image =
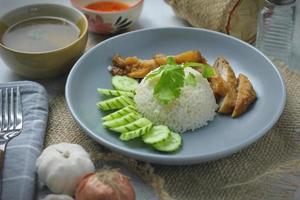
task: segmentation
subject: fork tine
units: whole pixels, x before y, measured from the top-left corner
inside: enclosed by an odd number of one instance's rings
[[[13,130],[15,126],[15,116],[14,101],[14,88],[10,88],[9,97],[9,130]]]
[[[16,118],[16,128],[17,130],[21,130],[23,125],[22,107],[21,98],[20,89],[18,86],[16,89],[16,100],[15,104]]]
[[[3,124],[3,131],[7,131],[8,129],[9,124],[8,121],[9,123],[8,112],[9,108],[8,101],[9,103],[8,97],[9,99],[8,94],[8,88],[6,88],[5,91],[4,95],[3,110],[4,117]]]
[[[3,101],[2,96],[3,96],[2,93],[2,89],[0,89],[0,132],[2,132],[2,99]]]

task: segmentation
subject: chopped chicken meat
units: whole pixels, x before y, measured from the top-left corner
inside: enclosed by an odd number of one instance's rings
[[[217,99],[219,99],[221,97],[225,97],[227,93],[227,87],[226,83],[222,77],[221,77],[217,71],[214,72],[216,72],[215,76],[209,78],[208,80],[216,98]]]
[[[206,59],[204,58],[198,50],[191,50],[193,51],[188,51],[175,55],[175,59],[176,63],[180,64],[182,63],[189,62],[206,63],[207,63]]]
[[[230,89],[227,93],[225,97],[221,99],[219,104],[220,106],[218,110],[219,113],[226,114],[231,114],[234,109],[236,100],[237,94],[236,90],[232,88],[230,88]]]
[[[163,54],[156,54],[153,58],[155,61],[159,66],[163,65],[167,63],[167,56]]]
[[[111,71],[113,75],[128,75],[129,77],[136,78],[142,78],[146,76],[150,71],[158,67],[167,63],[167,56],[162,54],[156,54],[153,59],[147,60],[143,60],[136,57],[128,57],[124,58],[119,55],[115,55],[112,60],[113,62],[112,70]],[[190,51],[187,51],[174,56],[176,63],[181,64],[181,63],[190,62],[206,63],[205,59],[198,50],[194,50]]]
[[[217,100],[219,100],[219,106],[218,113],[229,114],[234,118],[239,116],[245,112],[249,106],[256,98],[256,93],[251,83],[245,75],[241,74],[239,75],[238,79],[237,79],[233,70],[229,63],[224,58],[220,57],[215,61],[214,66],[216,74],[212,77],[208,78],[211,87]],[[115,55],[113,58],[113,65],[110,72],[114,75],[126,75],[133,78],[143,78],[152,70],[158,67],[167,63],[167,56],[163,54],[156,54],[153,59],[145,60],[140,59],[137,57],[122,57],[119,55]],[[198,50],[193,50],[181,53],[174,56],[175,61],[179,64],[188,62],[207,63],[205,59]]]
[[[213,82],[211,82],[212,88],[213,89],[215,94],[219,94],[222,98],[223,97],[220,101],[219,105],[220,105],[218,112],[220,113],[227,114],[231,114],[234,109],[237,95],[236,89],[237,85],[237,80],[235,76],[234,72],[230,65],[224,58],[220,57],[215,61],[214,66],[218,74],[216,80],[213,80]],[[224,80],[225,84],[223,83],[222,79]]]
[[[232,114],[232,117],[237,117],[244,113],[252,102],[256,99],[256,93],[251,83],[247,77],[245,75],[241,74],[240,74],[238,78],[238,86],[237,97],[235,107]]]
[[[224,59],[226,58],[220,57],[215,61],[214,66],[222,78],[228,83],[229,87],[237,88],[237,80],[234,72],[232,68],[228,62],[228,61]]]

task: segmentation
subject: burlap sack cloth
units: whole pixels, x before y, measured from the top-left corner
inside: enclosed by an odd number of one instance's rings
[[[189,22],[192,26],[204,28],[213,30],[225,33],[239,38],[250,43],[255,41],[256,33],[257,19],[258,13],[262,7],[264,0],[165,0],[174,10],[177,15],[182,18]]]
[[[261,139],[246,149],[240,152],[226,158],[212,162],[188,166],[166,166],[139,162],[129,158],[111,152],[88,137],[83,132],[72,118],[67,108],[64,95],[62,94],[53,99],[50,105],[49,121],[45,143],[45,147],[51,144],[63,142],[77,143],[81,145],[89,151],[94,159],[101,160],[116,160],[121,162],[130,168],[156,189],[160,195],[162,200],[176,199],[179,200],[254,200],[267,199],[277,200],[300,199],[300,82],[300,74],[294,72],[288,69],[281,64],[277,65],[285,81],[287,89],[287,103],[284,112],[277,124]],[[200,26],[223,32],[227,32],[222,19],[228,19],[229,16],[227,10],[240,6],[242,13],[252,1],[255,2],[250,10],[256,14],[258,9],[260,0],[223,0],[225,1],[213,0],[209,1],[203,0],[168,0],[175,10],[183,3],[191,2],[190,7],[197,6],[202,12],[191,11],[191,15],[200,16],[196,19],[204,19],[205,24]],[[243,31],[237,27],[236,36],[240,37],[246,40],[253,38],[253,31],[249,27],[249,32]],[[90,35],[88,47],[92,46],[105,38],[95,35]],[[189,10],[187,7],[185,11],[177,11],[184,17],[184,13]],[[190,20],[191,24],[200,23],[196,20],[194,21]],[[252,23],[251,27],[255,27],[256,21]],[[207,8],[203,10],[203,4],[207,5]],[[219,10],[218,12],[210,10],[214,8]],[[234,18],[238,21],[240,18]],[[246,16],[250,16],[246,12]]]
[[[257,200],[262,199],[282,200],[293,199],[300,188],[300,78],[300,74],[291,71],[282,66],[278,66],[282,74],[286,84],[287,90],[287,103],[284,112],[277,124],[261,139],[246,149],[229,157],[217,161],[189,166],[172,166],[152,165],[136,161],[116,154],[111,152],[95,142],[83,133],[72,118],[67,108],[63,94],[57,97],[52,101],[50,106],[49,121],[45,143],[46,146],[56,143],[63,142],[68,142],[81,144],[85,148],[92,154],[95,159],[119,160],[135,171],[157,190],[163,199],[194,200],[211,200],[226,199],[230,200],[249,199]]]
[[[81,145],[89,151],[94,159],[115,160],[122,162],[134,171],[146,181],[155,188],[160,195],[162,200],[176,199],[181,200],[253,200],[267,199],[277,200],[300,199],[300,106],[300,74],[292,71],[280,64],[277,65],[285,81],[287,90],[287,103],[284,112],[277,124],[261,139],[243,151],[226,158],[217,161],[195,165],[185,166],[166,166],[139,162],[111,152],[88,137],[83,132],[72,118],[67,108],[64,95],[62,94],[53,99],[50,104],[49,122],[45,142],[45,147],[51,144],[63,142],[77,143]],[[90,47],[97,42],[104,39],[102,36],[90,35],[88,47]]]

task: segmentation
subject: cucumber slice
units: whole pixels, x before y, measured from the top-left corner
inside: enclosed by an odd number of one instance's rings
[[[127,106],[123,108],[108,115],[102,118],[102,120],[107,121],[112,120],[123,117],[123,116],[128,114],[131,113],[137,113],[136,107],[132,105],[128,105],[130,106]]]
[[[123,91],[135,91],[139,83],[138,82],[138,81],[132,78],[125,76],[113,76],[112,79],[112,85],[113,85],[115,89]]]
[[[115,90],[106,89],[98,88],[97,91],[100,94],[107,96],[119,96],[123,95],[126,96],[131,97],[133,98],[135,94],[132,92],[123,91]]]
[[[155,126],[147,133],[142,136],[143,141],[148,144],[152,144],[157,143],[164,140],[165,139],[167,139],[170,133],[170,131],[168,127],[163,125],[158,125],[160,126]]]
[[[182,141],[181,137],[178,133],[170,132],[169,137],[166,139],[160,142],[153,144],[153,147],[158,150],[161,151],[167,152],[171,152],[177,150],[181,145]]]
[[[102,101],[97,103],[97,106],[101,109],[105,111],[119,109],[129,105],[134,105],[134,102],[130,97],[126,96],[118,96],[120,97],[116,97],[106,100]]]
[[[122,133],[120,137],[121,140],[126,141],[139,137],[148,132],[149,132],[152,127],[152,123],[148,125],[136,130],[128,132]]]
[[[139,114],[135,113],[130,113],[120,118],[118,118],[114,120],[107,121],[103,123],[103,126],[110,128],[114,128],[120,126],[124,126],[122,125],[128,124],[142,117]]]
[[[141,128],[150,124],[153,124],[148,119],[144,118],[141,118],[137,120],[123,126],[121,126],[114,128],[109,129],[116,132],[120,132],[121,133],[133,131]]]

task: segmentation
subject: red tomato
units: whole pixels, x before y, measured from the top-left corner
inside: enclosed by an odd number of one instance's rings
[[[75,194],[75,199],[78,200],[135,200],[135,194],[134,190],[127,177],[122,174],[116,170],[102,170],[95,173],[90,173],[83,177],[77,186]]]

